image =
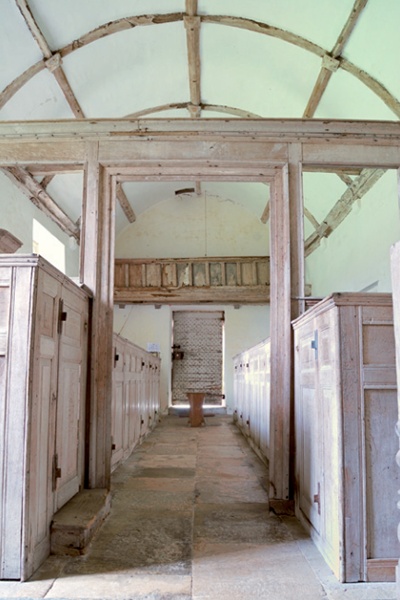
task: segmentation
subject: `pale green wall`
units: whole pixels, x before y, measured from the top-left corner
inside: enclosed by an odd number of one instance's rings
[[[201,306],[163,306],[156,310],[153,305],[127,305],[123,308],[115,307],[114,314],[114,330],[119,334],[145,349],[148,343],[157,343],[160,347],[162,364],[161,375],[161,403],[163,411],[168,407],[171,378],[172,310],[225,310],[224,346],[224,375],[226,402],[229,410],[233,404],[233,364],[232,357],[239,352],[256,344],[269,335],[269,306],[241,306],[238,310],[231,306],[214,306],[206,308]]]
[[[261,223],[260,218],[230,201],[214,197],[192,197],[184,196],[165,201],[139,215],[135,222],[123,230],[116,240],[116,256],[122,258],[179,258],[183,257],[269,255],[268,226]],[[165,409],[168,404],[171,369],[171,333],[172,311],[179,309],[225,310],[225,322],[224,377],[227,405],[232,404],[233,386],[233,368],[232,357],[240,351],[258,343],[269,335],[269,306],[241,306],[238,310],[230,306],[189,307],[165,306],[157,310],[152,306],[127,306],[122,309],[115,307],[115,331],[142,347],[146,348],[148,342],[160,343],[162,361],[161,382],[162,404]]]
[[[327,238],[323,240],[319,248],[306,259],[306,281],[312,284],[312,295],[323,297],[333,292],[348,291],[361,291],[367,289],[372,292],[391,292],[390,263],[390,246],[400,238],[400,223],[397,193],[397,172],[390,169],[383,176],[365,196],[354,204],[351,212],[337,229]],[[323,202],[324,187],[318,191]],[[307,184],[304,191],[307,192]]]
[[[69,236],[62,232],[59,227],[38,209],[33,204],[4,174],[0,173],[0,227],[7,230],[23,242],[23,246],[18,250],[18,253],[28,254],[32,253],[32,235],[33,219],[35,219],[45,227],[66,246],[66,274],[72,277],[77,277],[79,274],[79,248],[75,242],[70,240]]]

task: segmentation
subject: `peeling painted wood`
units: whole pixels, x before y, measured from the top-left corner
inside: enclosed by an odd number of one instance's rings
[[[115,302],[132,303],[144,303],[197,302],[220,303],[221,301],[229,303],[267,303],[269,298],[269,257],[224,257],[208,258],[168,259],[115,259]]]
[[[356,0],[349,17],[346,22],[333,48],[332,52],[323,57],[323,64],[315,85],[303,115],[304,119],[313,117],[332,75],[340,67],[340,61],[336,61],[336,64],[332,67],[325,63],[324,58],[331,58],[333,61],[341,55],[345,45],[349,38],[357,22],[362,11],[366,5],[368,0]]]
[[[305,242],[305,256],[309,256],[320,244],[322,239],[329,236],[340,224],[350,212],[355,201],[362,198],[384,174],[386,170],[378,169],[373,170],[369,169],[364,169],[361,175],[355,179],[337,202],[317,229]]]
[[[45,65],[52,73],[57,81],[75,117],[80,118],[84,117],[82,110],[73,92],[62,68],[61,63],[61,56],[57,53],[52,52],[45,38],[36,21],[26,0],[15,0],[18,7],[33,37],[43,54],[45,61]]]
[[[128,200],[120,182],[116,182],[116,196],[125,215],[130,224],[136,221],[136,216]]]
[[[40,209],[68,235],[74,238],[79,244],[80,238],[80,232],[78,227],[47,193],[43,188],[26,170],[19,167],[11,167],[1,171],[30,199],[32,203]]]

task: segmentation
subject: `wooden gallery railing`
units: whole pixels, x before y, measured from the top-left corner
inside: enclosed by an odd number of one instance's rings
[[[263,461],[269,458],[270,398],[270,340],[268,339],[234,357],[234,421],[241,431],[247,437],[250,444]]]
[[[134,448],[155,426],[159,417],[160,409],[160,358],[155,356],[118,335],[114,334],[113,342],[114,346],[113,394],[112,401],[112,465],[113,469],[130,455]]]
[[[120,304],[127,303],[174,303],[202,302],[256,304],[267,303],[269,299],[269,257],[242,257],[238,258],[222,257],[216,258],[158,259],[115,259],[115,302]]]

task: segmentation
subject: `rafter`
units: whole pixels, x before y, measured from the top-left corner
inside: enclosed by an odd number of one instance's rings
[[[119,202],[122,209],[129,223],[135,222],[136,216],[128,200],[120,182],[116,182],[116,197]]]
[[[52,174],[44,176],[40,183],[40,184],[44,190],[45,190],[54,178],[55,176],[55,174]]]
[[[182,21],[185,13],[170,13],[159,15],[146,15],[126,17],[102,25],[96,29],[88,32],[78,39],[58,50],[62,58],[97,40],[119,32],[139,26],[145,26]],[[294,45],[320,57],[328,56],[329,52],[320,46],[300,36],[265,23],[243,18],[227,16],[202,15],[200,18],[202,23],[212,23],[231,27],[235,27],[273,37]],[[400,117],[400,101],[391,94],[389,90],[378,81],[349,61],[341,57],[339,67],[348,72],[359,80],[381,99],[396,116]],[[17,91],[33,77],[46,68],[45,61],[41,60],[30,67],[7,86],[0,95],[0,108],[4,106]]]
[[[339,57],[341,56],[343,49],[351,34],[358,20],[362,10],[366,7],[368,0],[355,0],[353,8],[331,52],[323,57],[322,62],[322,66],[315,85],[303,115],[304,119],[313,117],[333,73],[336,72],[340,65]]]
[[[320,224],[319,223],[311,212],[310,210],[305,207],[304,208],[304,215],[316,230],[320,227]]]
[[[309,256],[320,244],[322,239],[328,237],[334,231],[350,212],[354,203],[365,195],[382,176],[386,171],[382,169],[364,169],[359,177],[356,178],[337,202],[313,234],[311,234],[305,242],[305,256]]]
[[[17,166],[1,169],[4,173],[31,201],[35,206],[41,210],[68,235],[74,238],[79,244],[80,236],[80,232],[79,228],[48,194],[38,182],[23,168]]]
[[[268,200],[261,217],[260,219],[263,224],[266,224],[268,221],[270,217],[270,201]]]
[[[58,83],[75,117],[80,118],[84,117],[83,112],[71,88],[62,68],[62,59],[59,53],[53,53],[50,48],[31,11],[26,0],[15,0],[16,4],[22,15],[34,39],[38,45],[44,57],[44,64],[54,76]]]

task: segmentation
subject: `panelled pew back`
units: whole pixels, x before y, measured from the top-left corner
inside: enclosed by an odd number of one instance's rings
[[[247,350],[237,354],[234,358],[234,421],[258,455],[264,460],[269,458],[270,410],[270,340],[268,339]]]
[[[27,579],[50,553],[50,526],[54,513],[79,491],[83,484],[84,472],[84,437],[88,318],[89,300],[84,291],[40,257],[33,255],[0,255],[0,425],[2,433],[0,440],[0,579]]]
[[[399,470],[394,460],[398,447],[394,426],[397,419],[397,394],[392,302],[391,294],[344,294],[332,294],[294,321],[295,351],[295,430],[296,452],[296,514],[310,532],[318,547],[337,577],[343,582],[372,581],[394,581],[399,548],[396,532],[397,523],[396,498],[400,483]]]
[[[114,350],[113,390],[112,405],[112,468],[114,469],[130,455],[135,447],[156,425],[160,412],[160,358],[155,356],[115,333],[113,338]]]

